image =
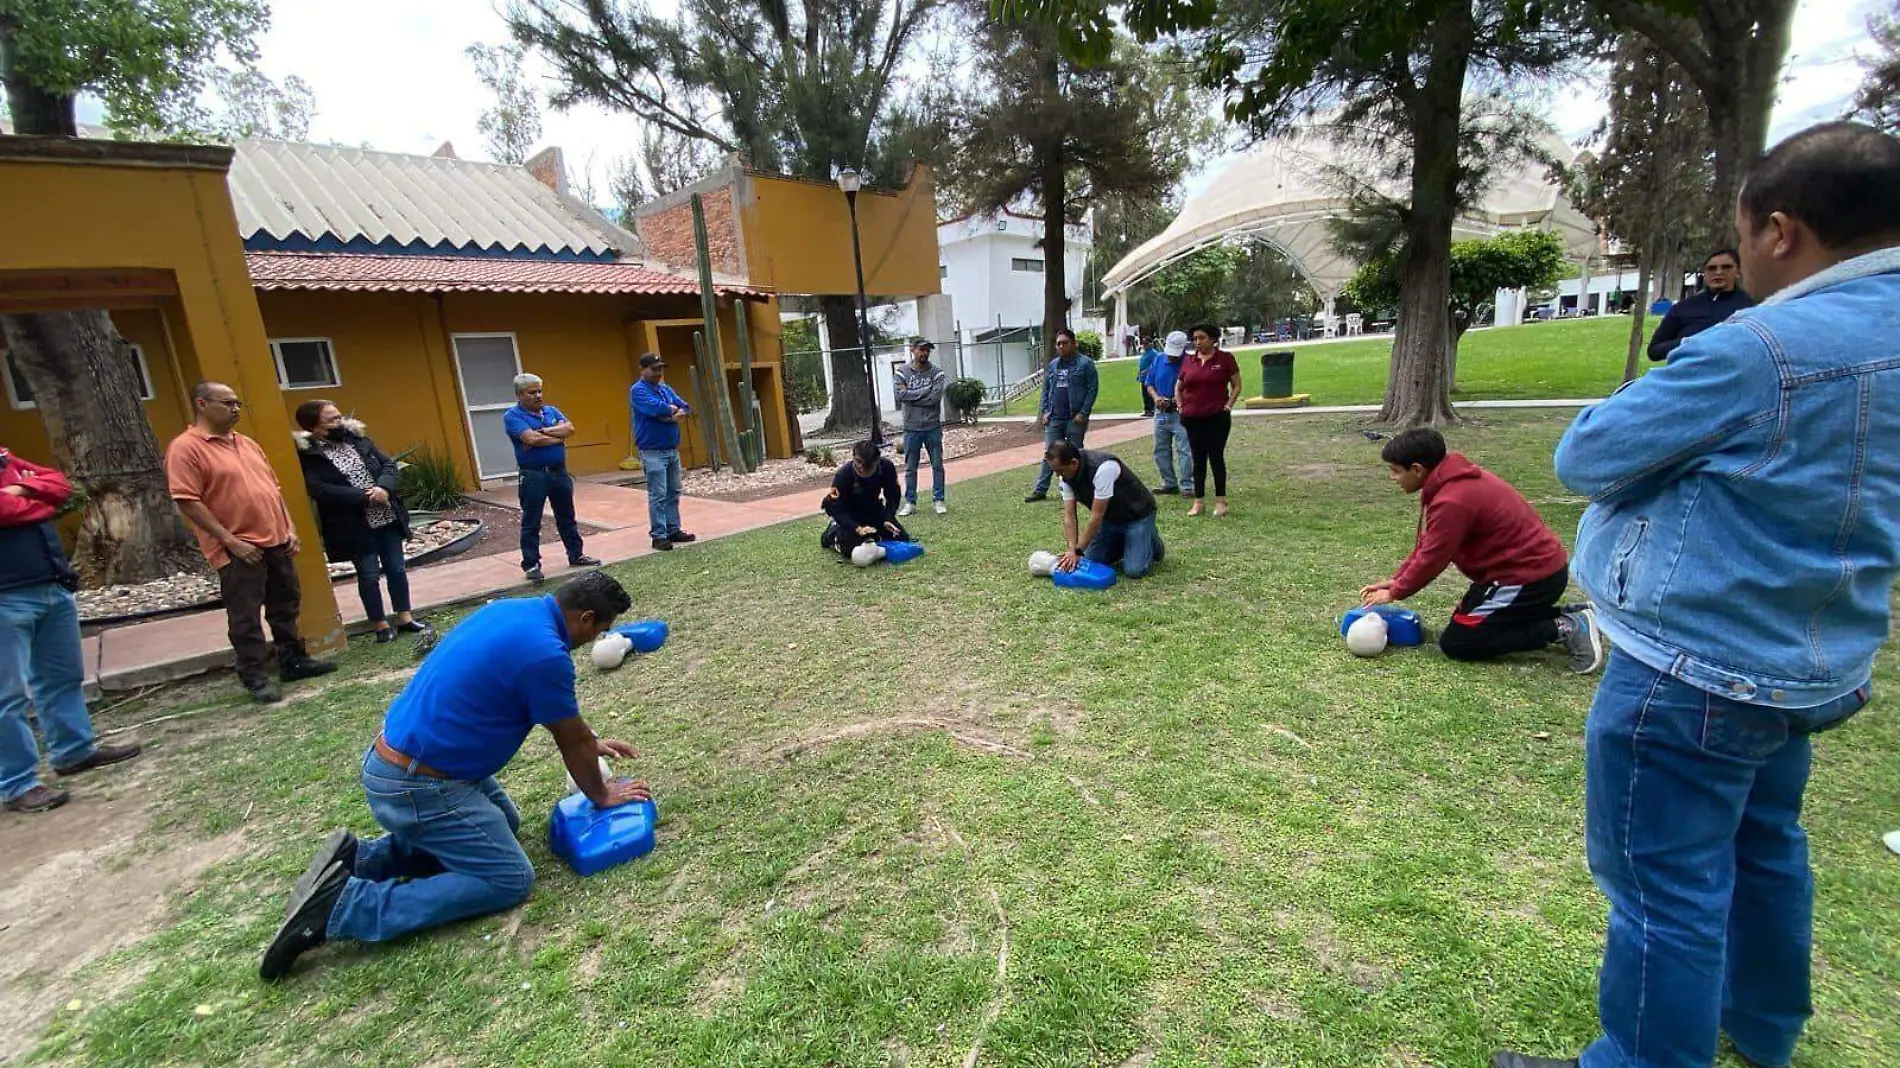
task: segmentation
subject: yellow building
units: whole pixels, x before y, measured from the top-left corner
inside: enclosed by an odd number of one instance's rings
[[[251,291],[226,181],[231,149],[28,137],[0,137],[0,204],[5,204],[5,239],[0,241],[0,315],[100,307],[110,311],[139,361],[141,394],[161,444],[177,434],[187,422],[189,383],[203,379],[221,379],[249,399],[268,395],[276,388],[263,324]],[[300,539],[315,546],[318,536],[301,483],[285,411],[274,405],[257,405],[246,412],[242,429],[261,443],[287,489],[286,500]],[[341,644],[342,628],[321,553],[305,551],[296,558],[304,590],[301,631],[314,649],[324,652]],[[29,459],[50,460],[51,454],[32,396],[7,360],[4,407],[0,407],[0,442]]]

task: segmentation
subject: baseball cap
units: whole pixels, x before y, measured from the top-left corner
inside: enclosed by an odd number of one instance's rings
[[[1178,330],[1169,333],[1164,342],[1164,352],[1169,358],[1181,356],[1189,346],[1189,339],[1186,333]]]
[[[664,367],[665,363],[663,357],[656,353],[649,352],[641,356],[639,362],[639,366],[643,369],[653,367]]]
[[[924,349],[934,350],[934,342],[924,338],[918,338],[911,341],[911,346],[914,350],[919,348]]]

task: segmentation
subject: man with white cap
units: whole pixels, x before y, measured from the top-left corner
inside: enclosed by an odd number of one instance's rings
[[[1189,442],[1175,399],[1175,388],[1189,340],[1183,331],[1173,331],[1165,338],[1161,357],[1152,362],[1143,387],[1154,405],[1154,456],[1161,482],[1159,492],[1163,494],[1179,493],[1184,497],[1193,497],[1194,489]]]

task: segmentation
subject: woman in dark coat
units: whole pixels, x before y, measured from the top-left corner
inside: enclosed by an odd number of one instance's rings
[[[413,619],[403,549],[410,532],[407,509],[397,492],[398,465],[362,434],[363,424],[344,418],[336,406],[326,400],[311,400],[296,409],[298,453],[306,486],[316,508],[318,524],[328,560],[350,563],[356,566],[359,594],[367,617],[376,627],[376,642],[394,641],[397,632],[420,633],[428,628]],[[397,614],[393,629],[385,614],[378,576],[387,582],[390,606]]]
[[[896,517],[902,498],[894,465],[870,441],[859,441],[854,446],[853,459],[840,467],[821,507],[832,518],[821,538],[821,547],[834,550],[847,557],[860,542],[883,540],[912,541]]]

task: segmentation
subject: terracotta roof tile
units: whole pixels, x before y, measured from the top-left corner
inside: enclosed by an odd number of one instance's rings
[[[312,290],[406,292],[479,292],[698,295],[698,280],[631,263],[606,263],[454,256],[247,252],[246,259],[255,288],[262,290]],[[714,283],[718,295],[763,298],[771,294],[766,288]]]

